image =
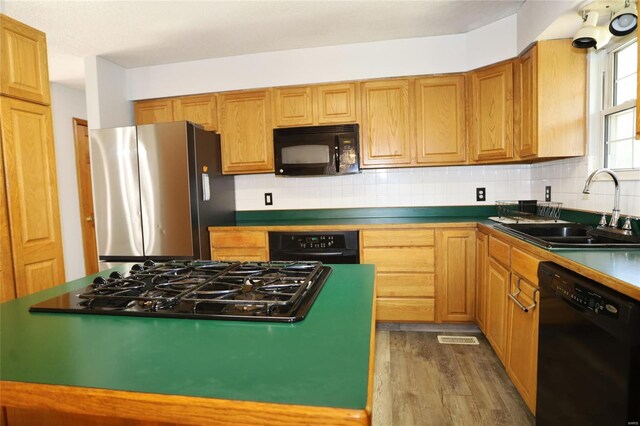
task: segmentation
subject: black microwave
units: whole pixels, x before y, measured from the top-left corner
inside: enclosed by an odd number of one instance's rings
[[[286,176],[302,176],[337,175],[359,173],[359,126],[355,124],[344,125],[318,126],[274,129],[274,142],[275,174]]]

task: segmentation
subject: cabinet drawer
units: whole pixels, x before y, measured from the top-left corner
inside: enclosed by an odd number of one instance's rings
[[[240,261],[268,261],[269,259],[268,251],[266,249],[246,248],[222,248],[224,249],[213,248],[211,251],[211,256],[213,260]]]
[[[376,275],[376,291],[378,297],[435,297],[435,279],[434,274],[391,274],[381,273]]]
[[[403,272],[410,273],[414,272],[430,273],[434,273],[434,249],[431,247],[423,247],[419,248],[367,248],[362,251],[363,255],[360,263],[369,264],[375,264],[377,272]]]
[[[510,263],[510,247],[508,244],[497,239],[490,235],[489,242],[489,255],[496,260],[505,266],[509,267]]]
[[[383,321],[422,322],[433,322],[435,318],[435,299],[406,299],[378,298],[376,304],[376,321]]]
[[[258,231],[236,232],[218,232],[212,231],[210,234],[211,248],[226,247],[256,247],[265,248],[267,245],[267,236],[266,232]]]
[[[537,287],[538,279],[537,273],[538,269],[539,259],[531,255],[516,248],[513,248],[511,252],[511,270],[518,275],[531,283],[534,283]]]
[[[401,229],[399,230],[368,230],[362,232],[362,241],[363,247],[397,247],[420,246],[434,246],[434,231],[431,229]]]

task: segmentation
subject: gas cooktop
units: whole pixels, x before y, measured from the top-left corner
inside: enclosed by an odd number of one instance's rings
[[[116,272],[95,278],[91,285],[31,306],[30,312],[54,312],[88,314],[210,319],[293,322],[303,320],[332,270],[320,262],[288,261],[256,262],[214,261],[199,261],[174,261],[159,263],[148,261],[133,266],[127,274]]]

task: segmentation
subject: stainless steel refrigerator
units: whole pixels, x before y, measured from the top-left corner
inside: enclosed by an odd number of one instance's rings
[[[95,130],[90,131],[91,166],[99,259],[104,262],[180,259],[211,259],[207,226],[235,224],[235,201],[233,176],[223,176],[221,172],[220,136],[188,122],[167,123]]]

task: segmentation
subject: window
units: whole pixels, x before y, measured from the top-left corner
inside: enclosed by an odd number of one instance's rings
[[[604,138],[604,166],[616,170],[625,170],[640,169],[640,140],[635,139],[637,80],[637,56],[638,48],[636,39],[625,43],[611,50],[607,55],[607,70],[605,74],[603,100]]]

